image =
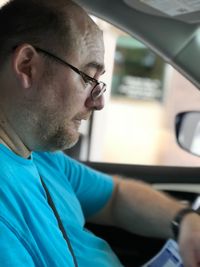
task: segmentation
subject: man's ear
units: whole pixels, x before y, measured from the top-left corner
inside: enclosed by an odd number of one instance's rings
[[[12,63],[13,69],[19,82],[22,84],[20,85],[26,89],[30,88],[33,82],[36,66],[35,65],[37,57],[38,59],[37,53],[34,48],[30,45],[26,44],[22,44],[16,48],[13,54]]]

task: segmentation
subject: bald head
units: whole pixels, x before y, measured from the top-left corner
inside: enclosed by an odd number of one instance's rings
[[[103,96],[94,101],[92,93],[97,84],[94,79],[98,80],[103,72],[104,68],[104,49],[102,33],[96,25],[81,7],[69,0],[12,0],[0,10],[0,80],[1,84],[0,97],[0,129],[3,128],[13,142],[13,135],[9,129],[16,134],[28,150],[53,150],[67,148],[74,144],[79,139],[79,123],[88,118],[93,110],[100,110],[103,106]],[[6,121],[10,127],[5,126],[1,121]]]
[[[14,47],[20,44],[28,43],[34,46],[39,46],[57,52],[64,53],[72,47],[77,47],[79,42],[79,37],[83,35],[87,39],[87,35],[92,33],[95,37],[101,35],[100,31],[96,25],[82,8],[70,0],[28,0],[12,0],[0,9],[0,59],[2,63],[6,57],[10,55]]]

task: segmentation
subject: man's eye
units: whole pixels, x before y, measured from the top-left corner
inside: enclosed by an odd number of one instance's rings
[[[86,79],[84,80],[87,85],[92,85],[93,83],[93,81],[89,79]]]
[[[86,75],[82,75],[82,77],[86,85],[93,85],[93,81],[88,77]]]

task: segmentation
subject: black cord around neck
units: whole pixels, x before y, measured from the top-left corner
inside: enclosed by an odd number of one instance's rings
[[[78,267],[78,264],[72,247],[68,236],[65,230],[62,222],[59,215],[57,210],[52,199],[48,189],[42,178],[40,176],[41,182],[42,184],[47,196],[47,200],[49,205],[52,209],[56,218],[60,229],[62,233],[64,238],[66,241],[71,254],[74,262],[74,266],[77,267]]]

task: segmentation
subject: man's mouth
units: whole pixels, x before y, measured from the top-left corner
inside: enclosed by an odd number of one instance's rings
[[[73,120],[74,123],[77,129],[78,128],[81,126],[81,122],[84,121],[89,120],[89,119],[91,116],[91,112],[83,114],[81,114],[77,115]]]
[[[81,121],[83,120],[79,119],[75,119],[73,120],[76,127],[79,128],[81,124]]]
[[[90,113],[82,114],[81,115],[74,118],[74,120],[80,121],[85,120],[89,120],[90,116],[91,118],[91,113],[89,112]]]

